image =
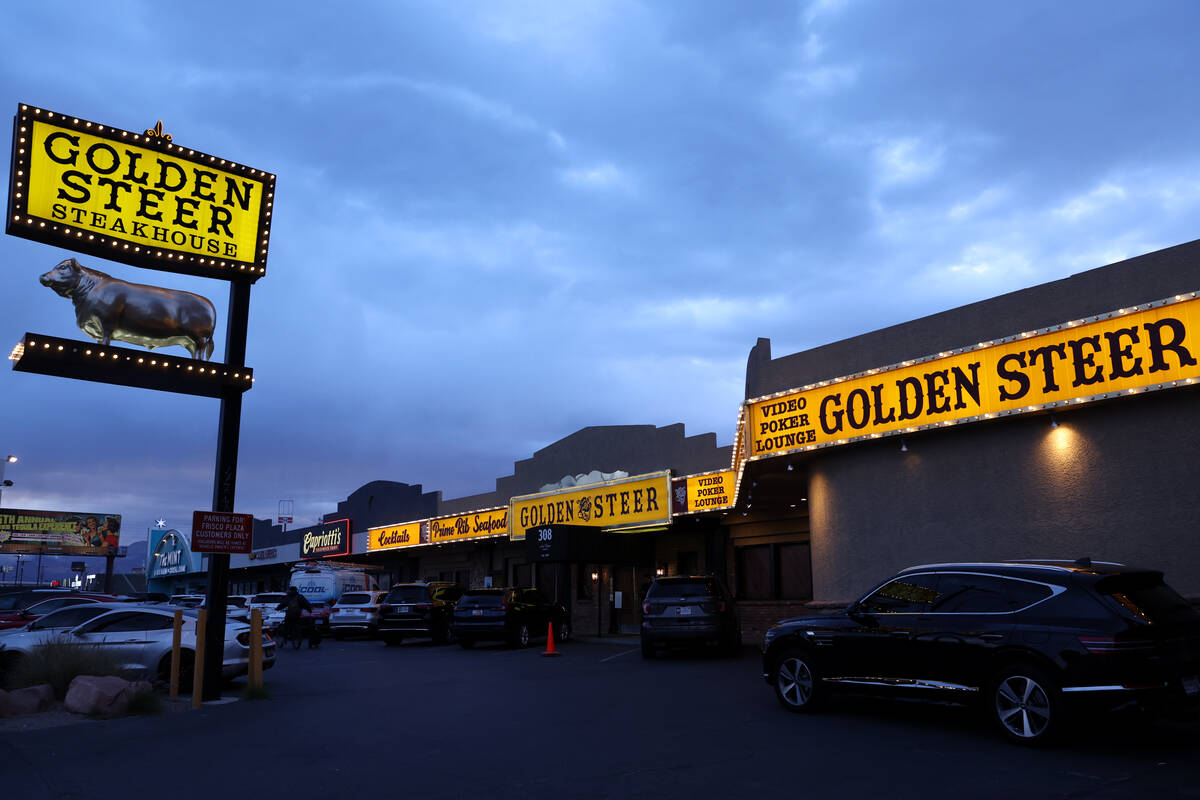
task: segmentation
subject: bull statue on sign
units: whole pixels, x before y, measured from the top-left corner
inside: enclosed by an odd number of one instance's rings
[[[74,303],[77,326],[95,341],[108,346],[114,339],[154,349],[174,345],[182,346],[194,357],[207,360],[212,353],[216,314],[214,306],[208,299],[194,293],[132,283],[116,279],[105,273],[84,267],[73,258],[68,258],[40,277],[40,282]]]

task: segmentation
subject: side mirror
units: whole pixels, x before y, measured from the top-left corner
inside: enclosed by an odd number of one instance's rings
[[[848,617],[862,624],[872,625],[876,623],[874,615],[865,610],[859,603],[855,602],[848,607],[846,611]]]

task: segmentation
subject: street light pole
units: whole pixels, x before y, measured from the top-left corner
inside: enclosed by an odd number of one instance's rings
[[[15,463],[19,460],[17,456],[10,454],[0,461],[0,496],[2,496],[2,491],[5,486],[10,486],[12,481],[4,481],[4,475],[6,466],[10,463]]]

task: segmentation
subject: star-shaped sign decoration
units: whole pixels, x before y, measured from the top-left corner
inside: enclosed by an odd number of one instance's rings
[[[166,528],[166,523],[165,519],[157,519],[155,524],[157,528]]]

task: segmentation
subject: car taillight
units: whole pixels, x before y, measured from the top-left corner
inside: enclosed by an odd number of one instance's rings
[[[651,605],[648,601],[644,601],[642,605],[643,613],[646,614],[651,614]]]
[[[249,645],[249,633],[245,632],[240,633],[236,636],[236,640],[240,645],[248,647]]]
[[[365,606],[364,609],[366,611],[374,611],[376,612],[380,610],[380,606],[375,606],[371,605],[373,606]]]
[[[1090,653],[1100,654],[1137,653],[1154,651],[1154,643],[1151,639],[1139,637],[1089,636],[1078,636],[1079,643]]]
[[[412,609],[418,611],[427,611],[433,608],[432,603],[421,603],[412,606]]]

